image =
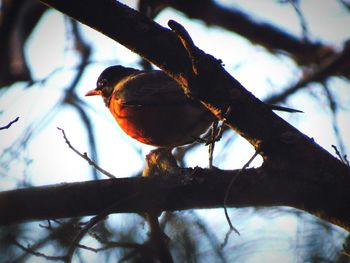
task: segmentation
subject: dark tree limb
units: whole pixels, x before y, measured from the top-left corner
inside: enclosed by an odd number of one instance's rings
[[[0,193],[0,225],[7,225],[26,221],[100,214],[107,209],[114,213],[133,212],[138,213],[151,210],[166,211],[222,207],[225,193],[230,180],[241,170],[227,171],[216,169],[203,169],[197,168],[184,170],[181,174],[171,174],[167,176],[153,177],[138,177],[82,182],[13,190]],[[232,207],[265,206],[288,206],[300,209],[350,230],[350,205],[348,193],[344,191],[340,191],[342,187],[349,189],[350,185],[350,176],[342,174],[333,174],[315,181],[308,177],[309,171],[287,171],[283,174],[268,171],[268,169],[263,167],[256,169],[248,169],[241,171],[230,192],[227,199],[227,206]],[[339,176],[342,180],[331,182],[332,176]]]
[[[24,1],[20,0],[3,0],[0,12],[0,72],[0,87],[12,84],[17,81],[30,81],[32,80],[28,65],[24,55],[24,44],[43,14],[47,7],[34,0],[28,0]]]

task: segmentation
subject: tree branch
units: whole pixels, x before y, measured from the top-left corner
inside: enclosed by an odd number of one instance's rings
[[[89,166],[90,165],[96,170],[110,178],[115,178],[115,176],[102,168],[98,165],[88,156],[86,152],[83,154],[80,152],[74,147],[73,147],[71,143],[68,139],[64,130],[64,129],[57,127],[57,129],[61,131],[66,144],[67,144],[70,149],[79,156],[88,162]]]
[[[303,41],[303,39],[294,36],[270,24],[252,19],[250,15],[232,6],[228,7],[221,7],[216,1],[210,0],[204,0],[200,1],[194,0],[186,0],[170,1],[164,0],[158,5],[170,6],[182,12],[192,19],[200,19],[209,25],[214,25],[219,26],[244,37],[255,44],[261,45],[271,52],[275,53],[282,52],[287,52],[299,65],[308,65],[317,64],[327,57],[337,53],[331,47],[321,43]]]
[[[108,208],[115,207],[110,212],[120,213],[127,212],[162,211],[170,211],[203,208],[213,208],[222,207],[225,193],[228,185],[233,177],[240,173],[232,187],[226,202],[227,206],[232,207],[263,206],[289,206],[301,209],[350,230],[350,198],[348,192],[350,188],[350,174],[336,174],[341,180],[331,182],[331,175],[327,178],[321,178],[316,182],[308,178],[308,170],[297,175],[294,170],[283,174],[271,172],[264,168],[228,171],[216,169],[196,169],[185,169],[182,174],[170,174],[166,176],[111,179],[78,183],[73,183],[13,190],[0,193],[0,225],[7,225],[26,221],[92,215],[100,214]]]
[[[3,126],[0,127],[0,130],[7,129],[9,129],[12,125],[13,124],[19,120],[19,117],[16,117],[14,120],[10,121],[7,125]]]
[[[316,82],[322,82],[331,76],[350,75],[350,41],[345,43],[342,51],[338,54],[331,56],[326,60],[314,71],[304,75],[296,84],[291,86],[287,88],[279,94],[275,94],[265,100],[267,103],[271,103],[284,102],[289,96],[302,89],[307,87],[309,83]]]
[[[22,1],[20,0],[9,0],[7,1],[2,1],[2,4],[0,12],[0,60],[0,87],[12,84],[17,81],[32,81],[31,75],[29,70],[24,52],[25,43],[31,33],[47,8],[37,1],[33,0]]]

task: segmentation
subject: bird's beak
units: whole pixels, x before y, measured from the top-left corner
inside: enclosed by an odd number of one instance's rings
[[[87,96],[91,96],[102,95],[102,92],[103,91],[94,89],[89,91],[84,95]]]

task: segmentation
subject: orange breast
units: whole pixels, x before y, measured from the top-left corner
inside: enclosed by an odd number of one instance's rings
[[[140,106],[130,106],[120,105],[117,100],[112,99],[109,106],[110,111],[124,132],[133,138],[143,143],[159,147],[173,147],[190,143],[192,142],[208,129],[212,121],[212,117],[203,108],[189,104],[183,104]]]

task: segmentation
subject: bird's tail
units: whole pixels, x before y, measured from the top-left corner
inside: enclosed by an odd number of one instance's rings
[[[280,106],[275,105],[267,104],[270,109],[274,110],[287,112],[294,113],[303,113],[303,111],[298,110],[286,107]]]

